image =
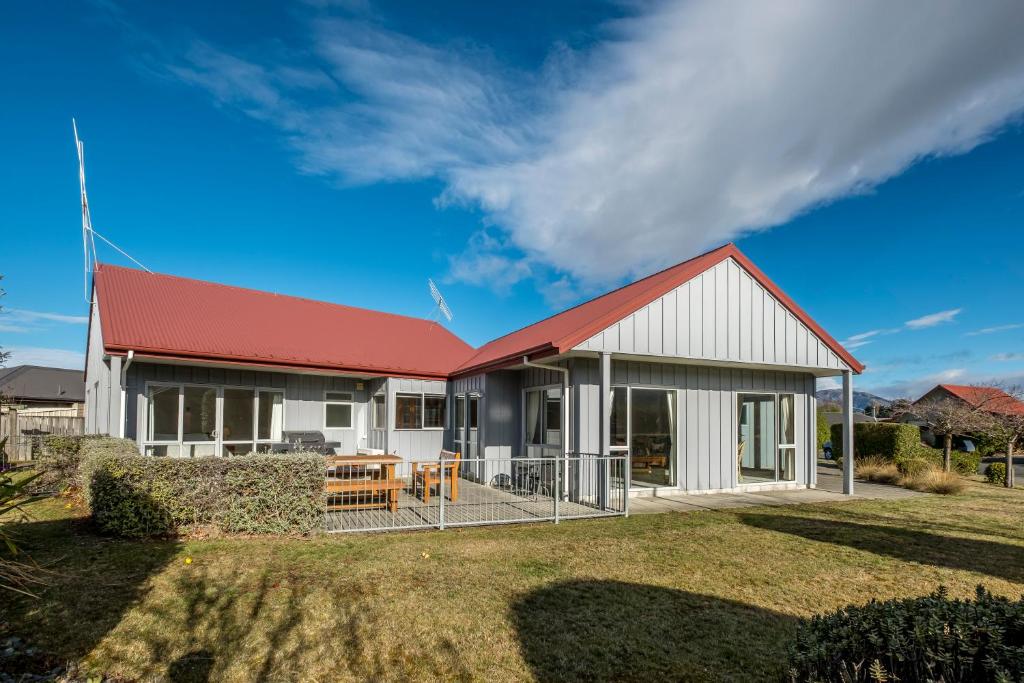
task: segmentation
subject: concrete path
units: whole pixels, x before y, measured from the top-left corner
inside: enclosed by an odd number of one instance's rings
[[[860,499],[897,499],[927,495],[899,487],[855,481],[855,495],[851,497],[842,494],[842,483],[841,470],[831,465],[819,465],[817,489],[709,494],[684,494],[631,498],[629,502],[629,514],[646,514],[748,507],[766,505],[784,505],[844,501]]]

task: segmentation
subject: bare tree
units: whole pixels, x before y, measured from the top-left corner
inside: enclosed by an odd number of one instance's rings
[[[1018,386],[1004,386],[997,383],[986,386],[987,392],[979,407],[983,410],[983,421],[979,431],[1006,448],[1005,460],[1006,472],[1004,483],[1005,487],[1012,488],[1015,484],[1015,475],[1013,463],[1014,448],[1024,440],[1024,389]]]
[[[943,468],[948,473],[951,469],[952,440],[954,436],[967,434],[979,430],[983,425],[983,413],[978,407],[960,399],[951,397],[923,399],[915,403],[899,402],[894,409],[902,413],[909,413],[928,424],[935,433],[943,437]]]

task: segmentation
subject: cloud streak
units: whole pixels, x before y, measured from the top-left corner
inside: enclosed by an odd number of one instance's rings
[[[947,323],[951,323],[962,310],[961,308],[957,308],[938,312],[926,315],[906,322],[905,325],[908,329],[924,329]]]
[[[69,324],[88,324],[88,316],[79,316],[19,309],[11,309],[4,309],[7,318],[22,322],[55,322]]]
[[[992,334],[1024,328],[1024,323],[1014,323],[1012,324],[1008,324],[988,327],[966,333],[966,336],[975,336]]]
[[[1024,14],[1015,1],[907,3],[873,1],[839,4],[799,0],[785,4],[694,0],[644,5],[640,15],[602,27],[599,45],[579,53],[554,48],[545,68],[527,74],[509,67],[485,48],[468,43],[430,44],[368,22],[322,17],[309,19],[309,44],[291,52],[254,45],[249,58],[200,42],[168,72],[188,84],[208,90],[217,101],[277,128],[295,152],[299,169],[351,184],[438,178],[446,185],[438,205],[482,209],[495,244],[467,246],[478,267],[451,271],[453,279],[478,283],[480,267],[497,266],[503,286],[542,271],[565,274],[582,287],[593,287],[653,271],[718,243],[772,227],[823,204],[870,190],[922,158],[964,153],[990,137],[1024,108]],[[926,328],[928,315],[907,325]]]
[[[74,369],[84,369],[85,359],[84,353],[72,350],[43,347],[26,347],[16,346],[3,349],[7,352],[11,352],[11,356],[8,361],[7,366],[26,365],[38,365]]]

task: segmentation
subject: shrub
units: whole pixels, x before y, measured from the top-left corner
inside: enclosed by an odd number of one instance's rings
[[[825,416],[825,411],[819,408],[817,412],[817,446],[818,452],[822,452],[825,442],[830,440],[831,436],[830,426]]]
[[[917,426],[901,423],[887,422],[873,423],[869,422],[854,424],[854,459],[869,456],[880,456],[892,460],[909,457],[920,444],[920,430]],[[831,438],[836,459],[842,459],[842,424],[831,426]]]
[[[933,469],[937,466],[929,459],[916,456],[899,460],[895,463],[899,472],[907,478],[912,478],[920,475],[929,470]]]
[[[889,484],[896,483],[899,479],[901,474],[895,463],[879,456],[871,456],[858,460],[855,464],[855,473],[857,477],[869,481],[880,483]]]
[[[95,456],[88,465],[89,503],[96,523],[104,532],[137,537],[175,533],[189,527],[209,525],[223,531],[237,533],[307,533],[321,527],[324,511],[324,464],[321,456],[311,454],[251,455],[227,458],[204,457],[187,459],[142,457],[136,454],[129,456],[108,452]]]
[[[978,473],[981,456],[978,452],[969,453],[961,451],[951,451],[951,470],[964,476],[972,476]],[[913,456],[927,460],[941,469],[944,465],[943,449],[932,448],[920,443]]]
[[[913,490],[946,495],[954,495],[962,492],[967,485],[960,476],[952,472],[946,472],[929,464],[927,469],[917,474],[904,476],[900,481],[900,485]]]
[[[925,597],[879,602],[873,600],[862,607],[852,606],[802,622],[789,651],[789,676],[792,681],[850,682],[895,680],[908,681],[1007,681],[1024,679],[1024,598],[1013,601],[989,593],[979,585],[974,600],[951,600],[944,587]]]
[[[1005,485],[1007,472],[1006,464],[997,462],[988,465],[985,471],[986,480],[990,483],[1000,485]]]
[[[80,462],[79,453],[81,438],[72,436],[46,436],[41,441],[41,447],[36,457],[35,469],[39,472],[39,476],[33,483],[32,490],[50,492],[58,492],[75,486]]]

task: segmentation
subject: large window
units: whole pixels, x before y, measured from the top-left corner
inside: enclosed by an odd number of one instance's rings
[[[740,483],[757,483],[795,480],[796,451],[795,436],[795,398],[793,394],[741,394],[738,399],[738,431],[737,458]]]
[[[443,429],[445,422],[446,396],[441,395],[419,394],[396,394],[395,428],[408,430],[429,429]]]
[[[324,425],[326,429],[351,429],[353,425],[353,394],[346,392],[330,392],[325,392],[324,410],[325,418]]]
[[[530,389],[525,392],[525,434],[526,444],[531,455],[553,456],[561,453],[562,433],[562,413],[561,388],[550,387],[548,388]]]
[[[280,390],[192,385],[153,384],[147,387],[147,424],[142,449],[149,455],[191,457],[240,454],[269,450],[270,443],[281,441],[284,423],[284,394]]]
[[[676,391],[659,389],[614,387],[612,399],[612,451],[622,451],[622,435],[626,433],[631,465],[631,479],[633,484],[641,486],[674,486],[676,482]]]

